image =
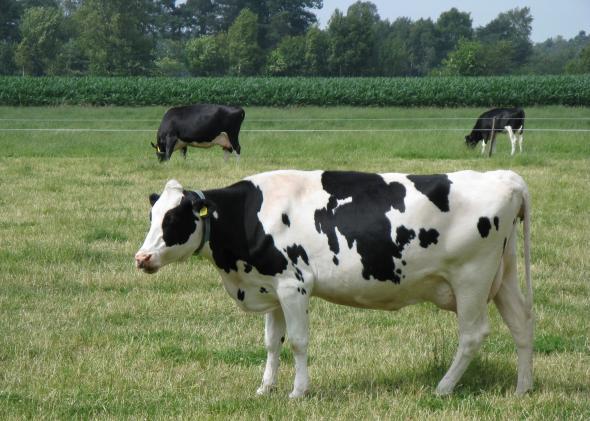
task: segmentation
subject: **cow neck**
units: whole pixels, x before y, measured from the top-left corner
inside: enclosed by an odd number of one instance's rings
[[[201,217],[204,223],[203,234],[199,245],[193,254],[196,255],[200,253],[207,242],[209,242],[211,230],[210,216],[209,215],[205,217]],[[199,190],[193,191],[203,200],[205,200],[205,196],[203,192]]]

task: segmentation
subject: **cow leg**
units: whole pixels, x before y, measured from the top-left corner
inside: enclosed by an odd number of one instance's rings
[[[482,139],[482,149],[481,154],[483,155],[485,154],[486,144],[486,139],[484,139],[486,138]]]
[[[512,128],[511,126],[505,126],[505,130],[507,131],[511,145],[511,156],[513,156],[515,152],[516,144],[516,135],[513,133]]]
[[[457,295],[457,315],[459,327],[459,347],[450,368],[438,385],[436,391],[437,395],[447,395],[451,393],[479,349],[484,340],[489,333],[489,326],[486,300],[488,295],[476,292],[465,290],[466,293]]]
[[[534,324],[532,312],[526,307],[524,298],[518,284],[516,257],[516,250],[515,246],[516,236],[512,235],[504,257],[505,268],[502,285],[494,298],[495,305],[509,329],[516,344],[518,360],[518,376],[516,394],[523,394],[532,389],[533,379],[533,334]]]
[[[277,291],[282,308],[285,317],[288,337],[292,347],[295,363],[295,377],[293,390],[288,397],[293,398],[298,398],[303,396],[308,392],[309,386],[309,378],[307,364],[307,354],[309,331],[308,313],[309,295],[306,291],[305,295],[297,286],[299,281],[295,281],[292,283],[287,281],[284,286]]]
[[[186,159],[187,150],[187,146],[186,146],[182,148],[181,151],[184,159]]]
[[[224,161],[226,161],[227,162],[232,153],[230,150],[226,149],[224,149]]]
[[[519,148],[519,152],[522,153],[523,149],[522,150],[523,140],[523,135],[524,137],[523,130],[523,126],[521,126],[518,132],[518,138]]]
[[[285,320],[282,309],[280,308],[265,314],[265,344],[267,352],[267,360],[261,386],[257,390],[257,395],[263,395],[268,393],[275,387],[277,378],[279,363],[279,358],[281,346],[285,338]]]

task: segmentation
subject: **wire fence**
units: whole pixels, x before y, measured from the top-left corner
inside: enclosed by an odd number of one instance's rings
[[[383,129],[367,128],[365,129],[246,129],[240,130],[241,133],[245,132],[260,133],[293,133],[334,132],[338,133],[355,132],[464,132],[472,130],[467,128],[413,128]],[[0,128],[0,132],[75,132],[79,133],[86,132],[146,132],[151,133],[155,131],[154,129],[104,129],[82,128]],[[537,129],[525,129],[526,132],[551,132],[574,133],[589,133],[590,129],[573,129],[541,128]],[[481,132],[490,131],[493,129],[478,129]]]
[[[374,127],[362,128],[311,128],[307,127],[287,128],[276,127],[270,128],[243,128],[240,132],[261,133],[317,133],[376,132],[467,132],[472,130],[472,126],[466,127],[398,127],[378,128]],[[405,117],[371,118],[294,118],[249,118],[246,123],[271,123],[338,122],[342,123],[353,122],[424,122],[433,121],[437,122],[448,121],[474,121],[473,117]],[[74,133],[93,132],[102,132],[106,133],[117,132],[153,132],[157,130],[155,126],[151,128],[104,128],[80,127],[76,128],[66,127],[0,127],[0,132],[70,132]],[[158,124],[161,119],[66,119],[44,118],[34,119],[5,117],[0,118],[0,122],[27,123],[84,123],[151,123]],[[588,126],[588,128],[578,127],[559,128],[555,127],[526,127],[524,131],[533,132],[590,133],[590,117],[549,117],[527,117],[525,121],[547,121],[554,122],[559,121],[576,122],[576,125]],[[481,131],[491,131],[491,129],[477,129]]]

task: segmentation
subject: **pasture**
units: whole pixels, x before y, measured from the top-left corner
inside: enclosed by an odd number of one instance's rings
[[[280,109],[248,107],[241,135],[242,159],[224,162],[221,149],[189,149],[186,161],[177,151],[166,165],[158,163],[150,144],[165,108],[65,107],[0,109],[0,419],[45,418],[87,419],[91,418],[330,419],[410,418],[419,419],[590,419],[590,263],[587,250],[590,230],[590,132],[556,130],[590,129],[589,108],[528,107],[523,154],[510,157],[508,136],[498,135],[496,153],[490,160],[464,145],[464,138],[483,109],[309,107]],[[133,257],[148,230],[149,193],[161,191],[168,178],[175,178],[188,188],[206,189],[228,185],[250,174],[279,168],[352,170],[382,172],[438,173],[464,169],[487,170],[507,167],[520,173],[528,183],[532,197],[532,269],[536,318],[534,392],[519,399],[513,395],[516,383],[516,355],[512,339],[495,308],[490,306],[491,334],[451,397],[436,397],[433,390],[450,364],[458,342],[455,316],[424,303],[393,313],[349,308],[311,299],[309,363],[312,387],[307,399],[288,401],[294,373],[290,347],[283,347],[278,390],[267,397],[254,397],[264,369],[263,316],[241,312],[226,294],[211,263],[197,256],[149,276],[135,270]]]

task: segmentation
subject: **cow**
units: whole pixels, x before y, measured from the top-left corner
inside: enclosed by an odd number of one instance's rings
[[[457,314],[459,335],[458,351],[449,369],[436,388],[438,395],[450,394],[489,332],[487,303],[493,300],[512,335],[517,347],[518,365],[517,393],[522,394],[532,389],[533,309],[530,263],[530,206],[527,186],[519,174],[506,170],[484,172],[464,171],[435,175],[377,174],[355,172],[279,170],[250,176],[228,187],[203,191],[186,189],[176,180],[168,181],[162,193],[150,195],[151,224],[144,242],[135,256],[135,267],[147,273],[155,273],[164,266],[200,252],[217,267],[225,290],[243,311],[265,313],[266,365],[258,394],[265,394],[275,388],[280,350],[286,333],[292,348],[295,362],[295,378],[291,398],[303,397],[309,390],[307,359],[310,297],[315,296],[337,304],[370,309],[395,310],[414,303],[429,302]],[[517,223],[523,220],[525,276],[525,294],[521,293],[517,273]]]
[[[209,104],[197,104],[170,108],[164,115],[158,130],[156,145],[152,141],[151,146],[156,149],[156,153],[160,162],[169,160],[174,150],[180,149],[186,158],[187,146],[208,148],[214,145],[220,145],[225,151],[225,160],[234,150],[239,159],[241,149],[238,137],[241,126],[245,116],[243,108]]]
[[[475,147],[480,140],[482,141],[482,156],[485,152],[486,146],[489,140],[489,157],[491,157],[495,147],[495,138],[498,132],[507,132],[511,143],[511,155],[514,155],[517,140],[521,154],[522,150],[523,137],[525,114],[523,109],[519,108],[495,108],[485,112],[479,116],[471,133],[465,137],[466,144],[471,147]]]

